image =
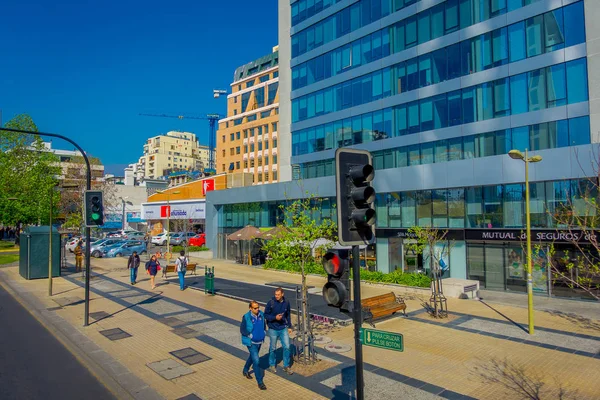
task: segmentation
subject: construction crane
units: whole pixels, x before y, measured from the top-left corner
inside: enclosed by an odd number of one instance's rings
[[[218,114],[208,114],[204,117],[198,117],[179,115],[157,114],[152,114],[140,113],[139,116],[147,116],[167,118],[186,119],[209,120],[209,168],[203,171],[208,174],[212,174],[216,173],[215,156],[216,128],[216,124],[218,120],[222,118],[222,116]]]

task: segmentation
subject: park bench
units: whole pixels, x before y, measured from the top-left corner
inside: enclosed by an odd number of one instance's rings
[[[399,311],[403,311],[404,316],[406,316],[406,305],[404,301],[400,296],[396,296],[392,291],[390,293],[364,299],[361,302],[363,310],[363,320],[374,327],[373,321],[376,320],[391,316]]]
[[[164,267],[163,272],[163,277],[168,278],[167,274],[170,273],[175,273],[176,271],[176,264],[169,264]],[[186,272],[190,272],[192,275],[196,275],[196,273],[197,263],[188,263],[186,267]]]

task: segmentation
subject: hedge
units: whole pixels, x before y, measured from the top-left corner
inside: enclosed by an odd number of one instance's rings
[[[369,282],[380,283],[390,283],[418,287],[429,288],[431,285],[431,279],[428,275],[413,273],[403,273],[399,271],[395,271],[391,273],[386,273],[375,271],[361,270],[361,280]],[[284,261],[268,260],[263,268],[268,269],[279,270],[297,273],[301,272],[300,266],[288,261]],[[327,275],[326,274],[321,264],[314,262],[310,262],[305,265],[305,272],[309,274]]]
[[[186,250],[187,249],[188,252],[207,251],[211,250],[210,249],[206,247],[202,246],[188,246],[190,247],[185,248],[182,246],[173,246],[172,248],[172,252],[174,252],[178,253],[182,250]]]

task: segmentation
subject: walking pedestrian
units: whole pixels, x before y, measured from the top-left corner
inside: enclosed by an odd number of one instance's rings
[[[189,260],[185,256],[185,252],[186,251],[182,250],[180,251],[180,255],[176,260],[176,269],[179,277],[180,289],[182,291],[185,289],[184,280],[187,269],[187,264],[188,266]]]
[[[254,300],[249,303],[249,311],[243,315],[240,327],[240,331],[242,335],[242,344],[248,348],[250,354],[243,368],[243,375],[248,379],[252,379],[249,370],[252,364],[258,386],[262,391],[267,389],[263,381],[264,374],[259,365],[259,352],[265,337],[266,323],[264,314],[259,308],[259,304]]]
[[[135,285],[137,282],[137,276],[138,268],[140,264],[140,258],[136,251],[134,251],[130,257],[129,257],[127,266],[130,270],[130,281],[131,285]]]
[[[75,262],[76,273],[82,271],[83,259],[83,253],[82,242],[83,241],[79,240],[74,250],[76,264]]]
[[[158,271],[161,269],[159,261],[157,260],[155,255],[152,255],[151,259],[147,262],[145,266],[146,268],[147,274],[149,274],[151,278],[151,289],[154,290],[155,288],[155,275],[156,277]]]
[[[275,290],[274,297],[268,302],[264,313],[269,328],[268,335],[270,340],[269,353],[269,371],[276,373],[276,356],[275,352],[277,345],[277,340],[279,339],[283,348],[283,370],[289,375],[293,374],[290,368],[291,364],[290,339],[291,327],[290,303],[285,299],[283,289],[280,287]]]

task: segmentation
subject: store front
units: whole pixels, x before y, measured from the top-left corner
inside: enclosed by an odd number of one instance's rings
[[[152,234],[156,234],[166,230],[168,220],[170,225],[169,231],[176,232],[204,232],[205,224],[205,199],[199,200],[181,200],[166,202],[162,202],[142,203],[142,219],[147,220],[152,228]]]
[[[449,267],[443,276],[462,279],[479,280],[481,289],[518,292],[526,292],[526,235],[524,230],[496,229],[450,229],[446,235],[447,241],[440,242],[437,246],[449,246],[445,262]],[[571,288],[567,280],[557,278],[550,265],[554,266],[554,270],[564,273],[576,282],[579,272],[579,268],[568,268],[569,261],[576,264],[583,258],[583,250],[587,256],[598,260],[595,250],[590,244],[589,235],[582,232],[575,232],[551,230],[532,230],[533,275],[533,292],[550,296],[573,298],[592,298],[584,290]],[[377,239],[377,269],[383,272],[392,272],[398,270],[408,273],[416,272],[427,273],[429,269],[429,252],[426,248],[422,255],[416,254],[410,250],[408,244],[415,240],[407,229],[378,229],[376,233]]]

